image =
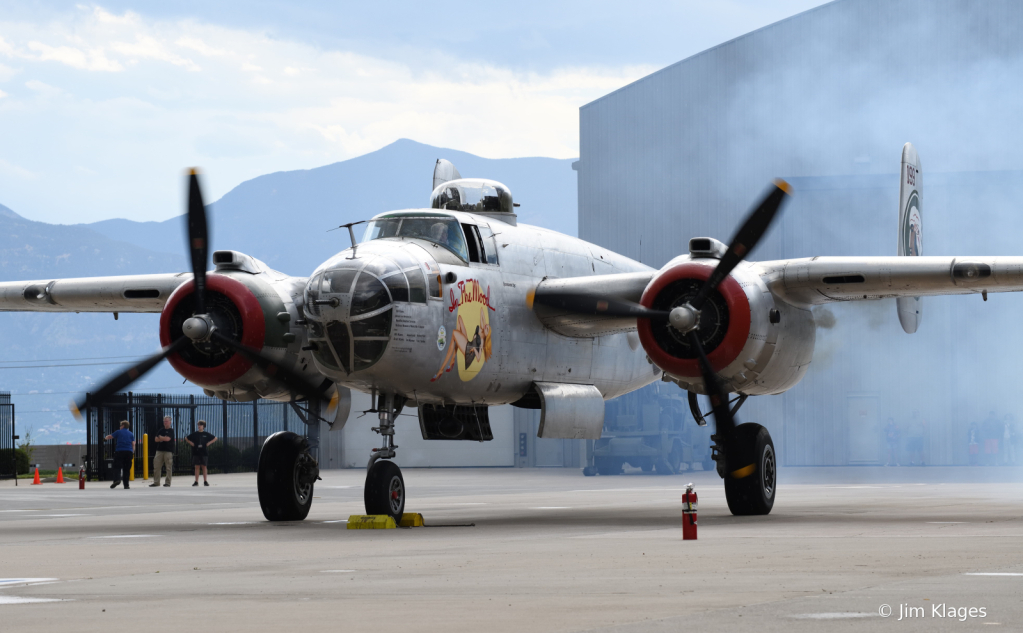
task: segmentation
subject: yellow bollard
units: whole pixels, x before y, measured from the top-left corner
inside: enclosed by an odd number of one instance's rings
[[[143,433],[143,479],[148,481],[149,477],[148,445],[148,434]]]
[[[129,481],[134,481],[135,479],[135,467],[134,456],[131,465],[129,476]]]

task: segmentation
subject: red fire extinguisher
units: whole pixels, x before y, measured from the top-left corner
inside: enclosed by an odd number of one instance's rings
[[[79,477],[79,489],[81,490],[85,488],[85,484],[86,478],[84,466],[83,464],[80,468]]]
[[[697,495],[693,489],[693,483],[688,483],[684,494],[683,517],[683,540],[697,540]]]

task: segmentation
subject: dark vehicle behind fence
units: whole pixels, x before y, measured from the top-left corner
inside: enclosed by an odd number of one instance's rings
[[[605,422],[601,439],[588,442],[586,475],[620,475],[626,465],[659,474],[676,474],[686,470],[710,470],[714,468],[710,450],[710,427],[698,427],[690,414],[685,394],[673,384],[655,383],[637,391],[607,402],[605,406]]]

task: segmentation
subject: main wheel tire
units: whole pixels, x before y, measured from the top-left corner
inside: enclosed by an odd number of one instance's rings
[[[769,432],[761,425],[747,422],[736,427],[737,441],[748,442],[754,444],[755,469],[752,474],[741,479],[726,478],[724,482],[727,504],[733,515],[766,515],[771,512],[775,500],[777,487],[777,467],[775,449]]]
[[[257,486],[259,502],[265,518],[270,521],[296,521],[305,519],[309,512],[313,496],[314,483],[302,484],[299,480],[299,469],[305,459],[313,459],[307,453],[309,446],[306,439],[294,432],[278,432],[267,438],[260,452],[257,471]]]
[[[399,467],[392,461],[381,460],[374,463],[368,471],[364,491],[364,501],[367,515],[390,515],[396,523],[400,522],[405,506],[405,488],[403,478]]]
[[[598,457],[594,459],[598,475],[605,476],[618,475],[622,473],[622,468],[623,464],[622,460],[610,457]]]
[[[654,471],[654,462],[652,458],[646,458],[641,460],[639,465],[643,473],[648,473]]]

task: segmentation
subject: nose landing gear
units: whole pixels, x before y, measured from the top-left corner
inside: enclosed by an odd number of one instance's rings
[[[382,447],[373,449],[373,454],[369,460],[364,492],[365,509],[368,515],[390,515],[396,522],[400,522],[405,506],[405,487],[400,468],[392,461],[381,461],[394,459],[398,447],[394,442],[394,420],[404,407],[406,401],[406,397],[390,394],[380,394],[377,409],[381,426],[371,429],[382,436]]]

